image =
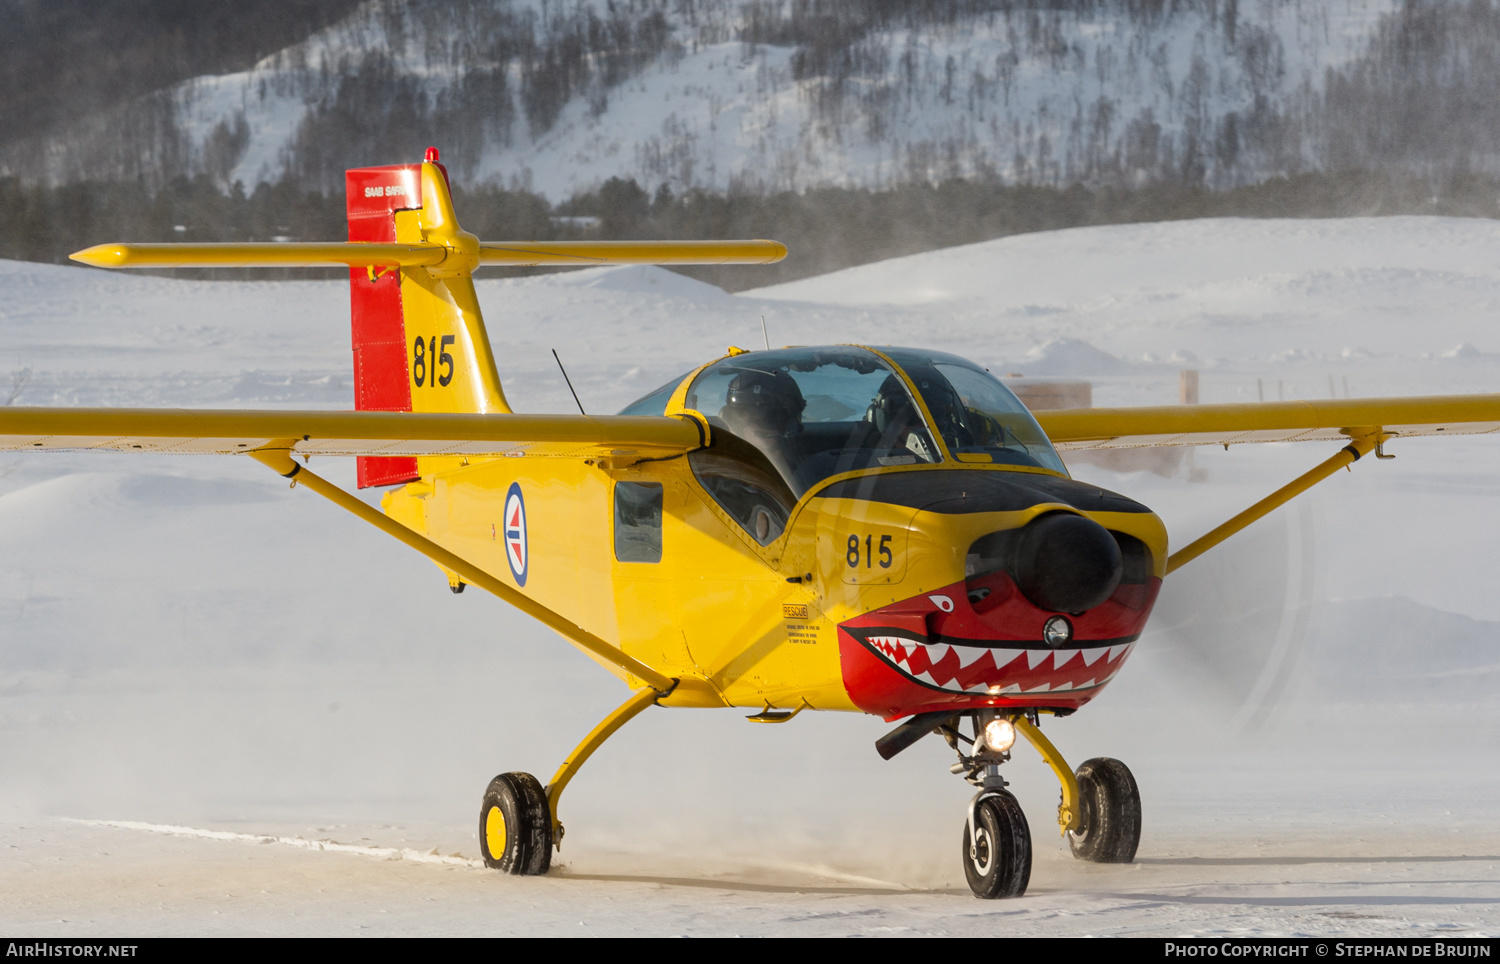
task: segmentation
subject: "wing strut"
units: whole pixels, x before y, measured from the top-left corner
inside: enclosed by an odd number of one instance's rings
[[[1169,556],[1165,571],[1169,574],[1235,534],[1308,489],[1377,448],[1387,436],[1377,429],[1353,438],[1351,442],[1332,457]]]
[[[457,574],[466,582],[483,588],[555,630],[585,650],[644,682],[660,697],[669,694],[678,681],[662,674],[501,581],[470,562],[444,548],[297,464],[290,456],[295,439],[284,439],[246,454],[298,484],[304,485],[430,558],[439,565]]]

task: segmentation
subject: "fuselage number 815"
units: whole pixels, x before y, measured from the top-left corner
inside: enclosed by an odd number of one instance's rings
[[[893,556],[889,543],[893,540],[891,535],[881,535],[877,544],[872,535],[865,535],[862,544],[859,535],[849,535],[847,544],[846,561],[850,568],[859,568],[863,562],[863,568],[874,568],[878,556],[878,567],[883,568],[891,568]]]
[[[415,386],[445,387],[449,385],[455,372],[454,359],[447,349],[457,340],[453,335],[440,336],[432,336],[430,340],[430,348],[427,340],[420,336],[414,339],[411,370]],[[444,367],[446,371],[440,373],[438,369]]]

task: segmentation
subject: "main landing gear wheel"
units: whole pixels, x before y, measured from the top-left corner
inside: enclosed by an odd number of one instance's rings
[[[552,846],[552,830],[551,815],[545,791],[537,779],[529,773],[514,772],[497,775],[490,783],[484,795],[479,822],[480,849],[486,866],[506,873],[518,875],[544,875],[549,870]]]
[[[1120,761],[1108,757],[1086,760],[1075,772],[1080,794],[1080,828],[1067,834],[1072,853],[1077,858],[1100,863],[1128,863],[1133,861],[1139,842],[1141,827],[1141,804],[1137,785],[1129,769]]]
[[[965,827],[962,856],[966,877],[974,895],[982,899],[1020,897],[1028,886],[1032,862],[1031,843],[1028,824],[1018,801],[1007,790],[985,792],[971,807],[972,819]]]

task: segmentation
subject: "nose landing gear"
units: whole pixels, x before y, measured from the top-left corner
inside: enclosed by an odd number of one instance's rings
[[[968,714],[973,726],[973,738],[959,732],[960,714],[935,725],[960,758],[950,769],[981,789],[970,802],[964,833],[962,855],[966,878],[975,896],[984,899],[1019,897],[1025,893],[1031,873],[1032,853],[1029,826],[1019,804],[998,770],[1008,760],[1015,735],[1019,733],[1036,748],[1058,777],[1062,790],[1057,820],[1075,858],[1101,863],[1128,863],[1134,860],[1141,831],[1141,808],[1138,788],[1127,766],[1111,758],[1091,758],[1073,772],[1050,741],[1038,730],[1035,711],[980,710]],[[936,721],[912,721],[926,732]]]
[[[1024,894],[1029,882],[1032,860],[1029,825],[1017,800],[1005,787],[1006,781],[996,773],[986,776],[985,786],[971,802],[963,840],[963,859],[966,878],[973,893],[983,899],[1016,897]]]
[[[1032,851],[1029,825],[1017,799],[1005,788],[1009,785],[999,772],[1000,765],[1008,760],[1016,732],[1014,718],[998,711],[985,710],[972,713],[973,738],[959,732],[957,716],[937,727],[960,758],[950,769],[980,788],[970,802],[964,831],[962,857],[966,880],[975,896],[984,899],[1020,897],[1028,887],[1032,863]],[[968,755],[959,746],[960,740],[970,745]]]

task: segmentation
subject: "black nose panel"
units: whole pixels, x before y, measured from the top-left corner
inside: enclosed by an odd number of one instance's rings
[[[1069,513],[1056,512],[1042,516],[1023,528],[1015,545],[1010,568],[1018,587],[1024,595],[1040,608],[1057,612],[1080,613],[1108,600],[1119,584],[1123,573],[1122,555],[1114,537],[1100,525],[1087,518]]]

